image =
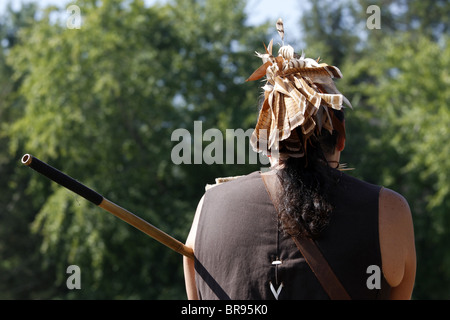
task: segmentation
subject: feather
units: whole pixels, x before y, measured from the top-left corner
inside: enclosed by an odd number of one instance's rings
[[[263,45],[266,51],[266,55],[267,54],[270,56],[272,56],[273,40],[274,39],[272,39],[269,44],[267,48],[263,42]]]
[[[334,114],[333,112],[330,113],[331,117],[331,121],[333,126],[333,129],[337,131],[339,134],[340,135],[345,138],[346,136],[346,132],[344,123],[339,120]]]
[[[306,66],[310,68],[313,67],[319,67],[319,64],[314,60],[310,58],[305,58],[304,60],[306,64]]]
[[[280,95],[277,91],[273,91],[273,102],[271,105],[271,127],[270,125],[268,148],[278,150],[279,146],[279,134],[278,136],[279,128],[278,118],[279,112],[279,106],[280,106],[278,102],[279,96]]]
[[[323,106],[325,107],[322,107],[323,111],[323,115],[325,115],[325,117],[322,121],[322,126],[330,132],[331,135],[333,130],[334,129],[332,119],[329,112],[327,107]]]
[[[318,132],[320,135],[322,128],[323,121],[324,115],[324,109],[327,109],[322,106],[321,106],[315,116],[315,121],[317,124]]]
[[[306,65],[305,64],[304,60],[300,59],[293,59],[289,62],[288,67],[289,69],[296,68],[302,68]]]
[[[266,62],[266,63],[261,66],[256,70],[253,73],[246,81],[246,82],[251,81],[258,80],[262,78],[262,77],[266,75],[266,71],[269,66],[273,64],[269,61]]]
[[[291,97],[287,97],[285,98],[286,110],[289,118],[289,122],[292,130],[299,126],[303,124],[304,120],[304,112],[306,105],[306,99],[302,96],[303,100],[297,101]]]
[[[285,36],[284,27],[283,21],[280,17],[276,23],[276,28],[278,32],[278,33],[280,36],[282,41],[284,42],[284,34]]]
[[[278,128],[278,137],[279,141],[282,141],[286,139],[290,136],[291,130],[288,114],[286,109],[285,100],[285,96],[281,94],[279,96],[279,103],[278,116],[277,114],[278,120],[277,126]]]
[[[333,78],[342,78],[342,73],[338,68],[321,62],[320,57],[316,59],[305,58],[304,51],[300,55],[295,52],[292,46],[284,44],[285,30],[281,17],[276,24],[277,31],[283,42],[276,57],[272,55],[273,45],[273,38],[265,49],[265,54],[256,53],[263,63],[246,81],[258,80],[266,75],[266,82],[263,88],[265,99],[259,115],[256,127],[250,140],[251,145],[256,152],[261,152],[276,158],[285,159],[289,157],[300,157],[305,155],[312,136],[320,134],[323,129],[331,133],[335,130],[345,137],[345,125],[339,121],[332,110],[342,110],[344,103],[351,107],[350,102],[337,90]]]
[[[294,49],[292,46],[288,45],[284,46],[282,46],[279,50],[279,55],[280,55],[285,59],[289,61],[294,58]]]
[[[349,109],[353,109],[352,105],[348,99],[344,96],[343,95],[343,100],[345,104],[349,107],[351,108]]]
[[[259,152],[261,151],[267,154],[268,152],[268,139],[270,131],[271,123],[271,118],[272,118],[269,104],[269,100],[270,99],[266,98],[260,111],[258,119],[257,124],[251,138],[250,142],[255,152]]]
[[[272,55],[273,41],[273,39],[272,39],[269,44],[267,49],[266,49],[268,54],[271,55]]]
[[[284,60],[282,56],[279,56],[275,58],[275,62],[277,63],[278,69],[278,70],[282,70],[283,68],[283,66]]]

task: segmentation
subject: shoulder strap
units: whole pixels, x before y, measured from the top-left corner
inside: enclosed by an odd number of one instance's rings
[[[335,274],[315,243],[311,238],[306,237],[292,236],[293,239],[297,247],[315,275],[324,289],[332,300],[350,300],[351,298]],[[264,183],[271,199],[277,211],[278,211],[276,191],[280,189],[279,181],[275,174],[261,174]]]

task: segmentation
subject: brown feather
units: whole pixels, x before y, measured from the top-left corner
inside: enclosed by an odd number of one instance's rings
[[[246,81],[246,82],[251,81],[258,80],[265,76],[266,75],[266,71],[269,66],[273,64],[269,61],[267,62],[261,66],[256,70],[253,73]]]
[[[278,66],[278,69],[281,70],[283,69],[283,65],[284,59],[282,56],[277,56],[275,59],[276,62]]]

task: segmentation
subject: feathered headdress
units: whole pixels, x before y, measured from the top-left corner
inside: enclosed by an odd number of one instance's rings
[[[333,78],[342,78],[342,73],[337,67],[328,65],[295,53],[293,47],[284,44],[284,24],[280,18],[277,22],[277,30],[283,42],[276,57],[272,55],[273,45],[273,39],[265,49],[265,54],[255,53],[258,57],[262,59],[263,63],[246,81],[252,81],[260,79],[266,76],[266,83],[263,87],[264,93],[264,100],[255,129],[251,138],[251,145],[256,152],[261,152],[273,156],[278,154],[282,157],[301,157],[305,155],[307,144],[312,135],[320,135],[323,127],[330,132],[334,130],[345,136],[345,128],[342,122],[338,120],[334,113],[331,109],[341,110],[344,102],[352,109],[351,103],[337,90]],[[301,127],[301,137],[297,134],[296,127]]]

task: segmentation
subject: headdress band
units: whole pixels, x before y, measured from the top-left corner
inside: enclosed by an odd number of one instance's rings
[[[262,59],[263,63],[246,81],[252,81],[260,79],[265,76],[267,81],[263,87],[264,93],[264,101],[260,111],[256,127],[251,138],[251,145],[256,152],[261,152],[273,156],[279,154],[280,157],[301,157],[305,155],[308,140],[315,134],[319,135],[323,128],[331,133],[335,130],[345,136],[345,127],[337,118],[332,110],[341,110],[344,102],[352,109],[351,103],[336,89],[333,79],[343,77],[341,71],[336,67],[296,54],[290,45],[282,45],[276,57],[272,55],[273,45],[272,39],[264,54],[256,53],[258,57]],[[284,24],[280,18],[277,22],[277,29],[284,43]],[[301,138],[296,130],[297,126],[301,128]]]

